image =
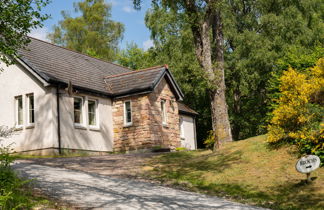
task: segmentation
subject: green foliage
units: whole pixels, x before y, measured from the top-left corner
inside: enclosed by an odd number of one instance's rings
[[[10,146],[5,146],[1,145],[0,148],[0,209],[6,210],[7,209],[13,209],[28,208],[30,204],[28,199],[22,194],[24,194],[21,188],[26,184],[26,181],[22,181],[11,168],[10,165],[14,160],[13,156],[10,155],[11,150]]]
[[[179,151],[186,151],[188,149],[183,147],[182,147],[178,147],[174,150]]]
[[[323,48],[319,47],[324,45],[323,3],[319,0],[295,1],[274,1],[259,0],[255,1],[245,0],[235,0],[231,1],[223,1],[215,7],[221,7],[225,45],[225,61],[226,95],[233,136],[237,140],[261,134],[266,132],[266,125],[269,118],[267,114],[273,109],[272,97],[278,97],[278,83],[276,79],[289,63],[294,67],[303,67],[311,65],[323,54]],[[206,92],[206,85],[201,74],[201,69],[195,56],[195,49],[193,36],[191,30],[190,20],[181,6],[184,2],[176,1],[160,1],[156,0],[146,16],[146,25],[151,31],[151,35],[155,45],[154,52],[158,64],[168,63],[186,95],[191,97],[185,97],[186,102],[200,113],[197,121],[198,139],[205,139],[211,127],[209,98]],[[134,0],[134,5],[139,9],[141,1]],[[206,5],[201,1],[196,1],[197,5]],[[171,8],[179,9],[176,12]]]
[[[77,13],[81,13],[81,16],[72,18],[67,11],[62,11],[63,20],[53,27],[53,32],[48,35],[49,39],[54,43],[82,53],[109,61],[113,61],[116,57],[118,50],[118,43],[122,37],[124,30],[124,26],[122,23],[111,20],[111,5],[104,2],[104,0],[83,0],[85,1],[78,2],[74,4],[75,12]]]
[[[10,57],[14,57],[18,56],[17,50],[25,46],[30,41],[27,35],[31,30],[38,27],[43,27],[42,22],[48,18],[48,15],[42,15],[40,12],[45,5],[49,3],[49,0],[9,0],[11,1],[6,0],[4,1],[0,1],[0,60],[8,65],[13,63]]]
[[[127,44],[127,45],[126,49],[122,50],[118,56],[117,61],[120,65],[128,67],[135,70],[142,69],[156,65],[154,61],[154,52],[151,50],[145,51],[137,46],[135,43],[130,43],[132,44]]]
[[[206,148],[212,150],[214,148],[215,140],[214,132],[212,130],[208,132],[208,136],[207,137],[204,141],[204,144]]]
[[[234,0],[223,4],[224,37],[227,41],[225,55],[227,96],[234,139],[241,139],[259,134],[264,133],[267,121],[267,114],[272,103],[271,98],[279,94],[275,83],[274,86],[267,85],[273,77],[280,77],[280,73],[283,69],[287,69],[289,63],[294,66],[301,65],[313,65],[320,52],[317,46],[323,46],[324,39],[324,27],[322,19],[323,15],[323,4],[318,0],[309,0],[301,2],[297,1],[279,1],[271,2],[263,0],[252,1],[246,0]],[[313,56],[309,57],[314,51],[318,51]]]
[[[324,159],[324,123],[323,119],[324,113],[324,102],[323,98],[324,94],[324,58],[321,58],[314,67],[299,72],[291,68],[284,72],[280,79],[280,84],[279,88],[280,94],[279,98],[275,100],[277,107],[273,110],[272,115],[273,116],[268,127],[268,142],[275,144],[285,142],[289,142],[297,145],[301,154],[318,154],[323,161]]]

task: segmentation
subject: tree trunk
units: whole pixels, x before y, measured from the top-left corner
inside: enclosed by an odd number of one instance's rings
[[[196,49],[196,54],[199,62],[206,74],[208,85],[208,90],[210,98],[212,117],[212,125],[216,142],[214,147],[214,151],[221,146],[224,142],[232,141],[232,137],[228,115],[228,110],[225,95],[225,87],[224,64],[223,39],[222,26],[220,17],[220,13],[211,10],[206,13],[205,19],[199,24],[194,24],[191,28],[193,33]],[[214,46],[215,51],[213,53],[212,46]],[[211,31],[213,36],[211,41]]]
[[[233,94],[234,95],[233,102],[233,115],[236,116],[240,115],[241,113],[241,105],[240,107],[241,101],[241,93],[239,89],[239,87],[236,87]],[[241,123],[237,122],[236,123],[232,125],[232,131],[233,139],[235,140],[239,140],[240,136],[240,131],[241,129],[240,124]]]
[[[212,17],[212,19],[213,43],[215,47],[215,62],[215,66],[214,73],[216,76],[216,91],[211,92],[212,113],[215,121],[213,124],[213,128],[215,132],[215,137],[217,138],[218,144],[215,144],[214,151],[218,147],[225,142],[232,141],[232,137],[230,124],[228,114],[228,108],[225,95],[226,91],[225,79],[224,68],[224,47],[223,45],[224,41],[222,28],[221,15],[218,9]]]

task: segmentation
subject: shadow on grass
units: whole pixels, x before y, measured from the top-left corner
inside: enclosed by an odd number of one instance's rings
[[[313,182],[308,184],[304,181],[297,181],[295,182],[286,182],[285,184],[273,187],[270,191],[274,192],[275,199],[280,206],[284,206],[291,207],[289,209],[324,209],[324,194],[316,192],[316,180]]]
[[[203,179],[203,176],[207,174],[208,172],[212,172],[212,174],[221,173],[226,169],[232,167],[234,163],[242,162],[241,157],[242,153],[240,151],[236,151],[228,154],[216,154],[214,153],[196,156],[194,152],[182,152],[165,154],[158,157],[152,159],[149,165],[153,166],[153,170],[149,172],[144,176],[153,178],[163,182],[177,182],[177,181],[190,183],[190,185],[198,186],[200,185],[199,181]]]
[[[324,209],[323,198],[324,198],[324,194],[314,193],[312,191],[312,185],[306,185],[302,183],[294,183],[290,182],[285,184],[285,185],[273,187],[266,192],[259,190],[248,185],[237,184],[231,183],[227,184],[221,183],[208,183],[203,180],[196,179],[198,180],[186,180],[189,182],[184,182],[180,180],[174,181],[173,185],[181,188],[204,193],[209,195],[213,195],[222,197],[240,202],[272,209],[292,210],[305,209]],[[303,191],[307,191],[307,193],[300,193]]]
[[[246,184],[228,183],[221,180],[217,183],[209,181],[207,177],[222,173],[223,171],[243,162],[241,158],[243,152],[237,151],[227,154],[221,153],[217,154],[213,153],[209,154],[196,156],[194,152],[183,152],[167,154],[154,158],[151,163],[154,167],[149,176],[159,180],[168,185],[174,185],[183,189],[187,189],[200,192],[211,195],[215,195],[233,199],[240,202],[253,204],[267,208],[280,209],[324,209],[324,201],[323,203],[324,194],[316,193],[315,186],[316,179],[313,184],[305,184],[299,180],[291,180],[282,185],[276,185],[264,190]]]

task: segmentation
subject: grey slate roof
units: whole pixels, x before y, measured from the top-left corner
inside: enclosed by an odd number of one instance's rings
[[[135,71],[125,67],[98,59],[40,40],[30,37],[31,40],[26,49],[19,50],[20,57],[19,59],[43,79],[50,84],[61,84],[68,85],[70,80],[74,89],[83,90],[95,93],[98,93],[113,97],[122,96],[128,94],[134,94],[149,91],[153,91],[158,82],[164,77],[169,83],[171,88],[175,93],[178,99],[182,99],[183,95],[179,87],[167,67],[163,66],[154,67],[147,69]],[[181,103],[179,103],[179,113],[197,115],[198,113]]]
[[[73,86],[80,87],[86,89],[93,90],[98,92],[107,93],[105,88],[104,77],[133,71],[132,70],[118,65],[100,60],[74,51],[30,37],[31,41],[28,45],[26,50],[20,50],[19,53],[22,61],[30,67],[45,80],[59,81],[68,84],[69,80],[71,80]]]
[[[180,102],[178,102],[178,106],[179,112],[181,114],[193,115],[196,116],[194,115],[199,115],[197,112],[190,108],[186,105]]]
[[[158,67],[153,67],[146,69],[134,71],[117,75],[109,76],[105,78],[106,88],[107,91],[114,96],[122,96],[127,94],[131,94],[148,91],[153,91],[156,86],[162,78],[165,78],[170,85],[170,87],[173,91],[178,99],[182,99],[183,95],[179,87],[169,71],[166,66],[156,66]]]
[[[132,90],[134,92],[142,91],[147,90],[153,90],[153,87],[156,82],[160,79],[164,72],[165,68],[160,66],[158,67],[148,69],[135,71],[121,74],[117,75],[109,76],[105,78],[106,88],[107,91],[112,94],[120,95],[124,93],[127,93]]]

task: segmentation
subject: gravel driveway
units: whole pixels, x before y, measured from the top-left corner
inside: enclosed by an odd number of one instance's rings
[[[196,193],[188,192],[165,187],[150,183],[126,178],[109,176],[91,172],[69,169],[63,167],[55,166],[41,165],[34,162],[26,161],[17,161],[13,168],[23,176],[28,178],[35,179],[34,184],[36,188],[38,188],[50,196],[63,201],[69,203],[78,208],[87,209],[166,209],[261,209],[254,207],[232,202],[216,197],[208,196]]]

